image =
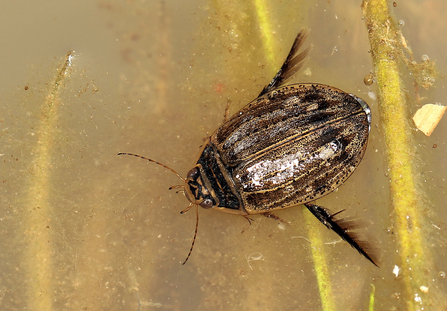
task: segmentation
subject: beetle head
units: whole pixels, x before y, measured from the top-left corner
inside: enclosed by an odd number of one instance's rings
[[[185,182],[186,183],[185,188],[185,195],[189,201],[193,204],[199,205],[203,208],[208,209],[216,206],[216,202],[208,189],[204,183],[200,172],[199,168],[196,166],[188,172]]]

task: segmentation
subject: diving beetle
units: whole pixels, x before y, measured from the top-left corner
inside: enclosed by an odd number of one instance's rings
[[[119,153],[119,155],[132,155],[155,163],[175,173],[185,184],[169,188],[181,188],[190,203],[183,213],[195,205],[196,215],[196,227],[190,251],[183,264],[189,259],[197,236],[198,220],[198,206],[207,209],[212,208],[223,212],[245,216],[256,214],[265,214],[302,204],[321,222],[328,228],[332,230],[370,261],[377,266],[373,254],[369,253],[367,244],[358,240],[357,236],[350,231],[353,222],[335,217],[342,211],[332,214],[326,209],[312,202],[330,193],[343,184],[359,165],[366,149],[371,120],[371,112],[365,101],[358,97],[331,86],[316,83],[284,85],[302,66],[310,50],[299,51],[308,34],[307,30],[301,30],[298,34],[284,63],[272,80],[262,91],[259,96],[223,123],[207,140],[203,146],[196,164],[187,174],[186,179],[182,178],[175,170],[157,161],[131,153]]]

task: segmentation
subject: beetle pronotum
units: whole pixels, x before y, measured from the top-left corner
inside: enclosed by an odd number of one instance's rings
[[[172,168],[154,160],[131,153],[119,153],[119,155],[133,155],[155,163],[173,172],[183,181],[183,185],[169,188],[181,188],[190,203],[183,213],[195,205],[196,215],[196,228],[190,251],[183,264],[189,259],[197,236],[198,220],[197,206],[216,209],[224,212],[245,216],[256,214],[264,214],[302,204],[321,222],[336,233],[376,266],[375,258],[366,251],[367,244],[358,240],[356,235],[350,231],[356,224],[352,221],[335,218],[341,211],[334,214],[313,202],[338,188],[354,171],[359,164],[366,149],[371,120],[371,114],[368,106],[362,99],[330,86],[319,84],[294,84],[284,85],[302,66],[309,52],[309,48],[299,54],[299,50],[307,36],[307,31],[299,32],[283,65],[273,79],[262,91],[257,98],[227,120],[211,135],[203,146],[196,164],[188,173],[185,180]]]

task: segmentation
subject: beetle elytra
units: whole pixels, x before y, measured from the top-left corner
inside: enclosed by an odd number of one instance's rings
[[[197,206],[207,209],[211,208],[238,215],[268,214],[282,209],[304,204],[313,215],[327,227],[335,232],[376,266],[374,255],[369,253],[367,244],[358,240],[357,236],[349,230],[355,226],[353,222],[337,218],[338,213],[332,214],[326,209],[312,202],[330,193],[340,186],[354,171],[359,164],[366,149],[371,120],[371,113],[369,107],[362,99],[333,87],[321,84],[285,84],[302,66],[310,50],[299,51],[307,35],[307,31],[299,32],[283,65],[273,79],[262,91],[257,98],[227,120],[211,135],[203,146],[196,164],[188,173],[185,179],[172,169],[154,160],[130,153],[120,153],[139,157],[155,163],[171,170],[185,183],[174,188],[181,188],[190,203],[183,213],[195,206],[197,218],[195,232],[190,251],[183,264],[187,261],[191,254],[197,234],[198,220]]]

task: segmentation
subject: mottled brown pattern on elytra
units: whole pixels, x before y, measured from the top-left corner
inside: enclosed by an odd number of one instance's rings
[[[276,94],[272,99],[269,93],[255,100],[233,116],[211,135],[211,141],[221,153],[222,160],[229,165],[234,165],[246,160],[259,152],[264,152],[266,148],[297,136],[301,136],[328,123],[343,119],[351,115],[364,112],[357,100],[348,94],[336,88],[319,84],[293,84],[275,90]]]

